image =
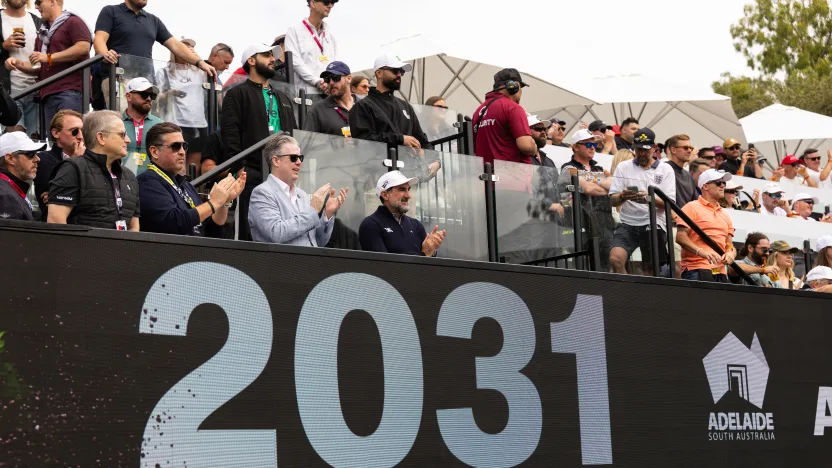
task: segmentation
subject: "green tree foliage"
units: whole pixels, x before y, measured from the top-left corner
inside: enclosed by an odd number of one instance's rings
[[[755,78],[751,78],[743,76],[736,77],[724,72],[720,81],[712,82],[712,89],[719,94],[731,97],[734,110],[738,118],[742,118],[775,102],[775,94],[773,91],[775,84],[774,80]]]

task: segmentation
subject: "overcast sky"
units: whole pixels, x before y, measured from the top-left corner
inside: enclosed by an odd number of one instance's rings
[[[563,64],[562,73],[574,79],[633,74],[656,76],[707,88],[722,72],[749,73],[743,57],[733,49],[729,26],[741,17],[743,5],[751,0],[702,0],[695,2],[656,0],[623,1],[619,0],[514,2],[490,0],[341,0],[334,8],[328,21],[342,48],[363,48],[370,51],[399,38],[426,33],[436,40],[470,43],[493,49],[492,64],[511,67],[513,54]],[[270,42],[308,14],[305,0],[245,0],[241,2],[212,0],[149,0],[147,10],[161,18],[173,35],[196,39],[198,53],[205,58],[215,42],[226,42],[239,52],[250,42]],[[101,7],[117,1],[83,0],[65,0],[65,7],[81,16],[93,27]],[[169,59],[169,51],[157,44],[153,57],[163,60]]]

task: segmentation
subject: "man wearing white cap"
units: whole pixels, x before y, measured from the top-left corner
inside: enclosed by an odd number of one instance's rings
[[[779,184],[772,182],[765,184],[762,197],[762,203],[760,207],[760,213],[766,215],[771,215],[783,217],[791,216],[791,209],[784,197],[785,192],[781,188]]]
[[[308,86],[325,91],[327,86],[320,77],[328,65],[334,61],[339,60],[337,43],[329,26],[324,20],[330,15],[332,9],[339,0],[306,0],[310,11],[309,17],[289,27],[285,37],[285,50],[293,52],[293,63],[295,78],[295,84],[302,86]]]
[[[682,279],[697,281],[728,283],[726,266],[734,262],[737,253],[733,246],[734,227],[732,221],[719,204],[719,200],[723,198],[726,183],[732,179],[732,174],[710,168],[699,176],[698,187],[701,192],[699,198],[685,205],[681,210],[725,252],[721,255],[713,250],[681,217],[676,220],[677,226],[676,242],[682,247],[681,261]]]
[[[390,148],[401,145],[415,148],[430,148],[429,141],[420,124],[411,104],[393,95],[401,86],[401,80],[405,73],[412,71],[412,66],[393,55],[386,54],[377,58],[374,65],[374,70],[377,83],[377,87],[371,87],[368,96],[354,104],[349,116],[349,124],[352,137],[386,143]]]
[[[804,289],[816,292],[832,293],[832,268],[825,266],[817,266],[808,272],[806,276],[806,282]]]
[[[811,216],[814,210],[815,205],[819,203],[819,199],[807,193],[798,193],[793,199],[793,211],[796,218],[816,222],[817,220]],[[824,215],[821,221],[827,223],[832,223],[832,217],[829,215]]]
[[[429,235],[419,221],[405,215],[409,211],[410,188],[418,183],[418,178],[408,178],[398,170],[385,173],[377,182],[376,192],[382,204],[374,213],[363,220],[359,229],[359,239],[362,250],[367,251],[391,253],[431,257],[436,255],[446,235],[446,231],[440,231],[436,225]]]
[[[293,105],[289,97],[281,92],[270,88],[268,80],[275,76],[275,54],[280,54],[280,47],[261,44],[254,44],[245,48],[241,57],[243,64],[242,68],[248,75],[248,79],[228,91],[224,97],[221,116],[221,135],[225,158],[231,158],[273,134],[280,131],[288,131],[296,128]],[[269,169],[262,167],[262,153],[258,150],[239,164],[245,168],[247,174],[246,187],[240,196],[239,207],[240,213],[239,240],[251,240],[248,222],[248,202],[255,187],[264,180],[263,173]]]
[[[126,93],[127,107],[122,115],[126,131],[131,140],[127,148],[127,157],[122,161],[123,165],[138,175],[145,171],[149,162],[148,156],[146,136],[152,127],[164,121],[151,114],[152,105],[159,95],[160,89],[144,77],[137,77],[129,81],[126,86]]]
[[[26,195],[36,175],[39,159],[37,152],[45,149],[47,145],[35,143],[22,132],[11,132],[0,136],[0,218],[33,221],[33,207]]]

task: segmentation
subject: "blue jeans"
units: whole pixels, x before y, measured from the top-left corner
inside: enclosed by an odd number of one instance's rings
[[[61,110],[73,110],[80,113],[82,112],[82,93],[74,90],[66,90],[47,96],[41,101],[44,108],[45,126],[46,129],[50,128],[51,122],[55,114]]]
[[[38,103],[34,102],[35,97],[34,93],[16,101],[17,106],[21,113],[21,120],[16,124],[24,126],[26,134],[31,136],[34,132],[39,132],[40,128],[39,122],[40,116],[40,109]]]

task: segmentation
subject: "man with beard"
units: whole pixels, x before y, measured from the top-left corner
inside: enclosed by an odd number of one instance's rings
[[[127,133],[131,140],[127,147],[128,153],[122,162],[123,166],[128,168],[135,174],[140,175],[146,168],[148,162],[146,136],[153,127],[164,121],[150,113],[154,101],[158,97],[159,89],[146,78],[138,77],[129,81],[126,86],[126,99],[128,105],[122,116]]]
[[[243,52],[243,69],[249,75],[247,80],[228,91],[224,98],[222,109],[221,134],[225,158],[231,158],[275,133],[282,131],[290,131],[296,128],[292,103],[287,95],[270,87],[269,82],[275,75],[276,54],[280,54],[280,47],[261,44],[255,44],[247,47]],[[241,240],[251,240],[248,219],[248,203],[254,188],[263,181],[263,172],[269,168],[262,168],[262,151],[256,151],[235,167],[245,167],[247,175],[245,190],[240,196],[239,209],[240,231],[237,236]]]
[[[825,166],[822,170],[820,169],[821,161],[821,156],[818,150],[813,148],[807,148],[799,159],[805,164],[808,176],[816,183],[819,188],[832,188],[832,180],[829,175],[832,174],[832,148],[828,149],[827,154],[828,158]]]
[[[674,170],[668,165],[654,160],[653,155],[656,145],[654,132],[648,128],[641,128],[634,136],[635,159],[622,163],[616,168],[610,193],[612,207],[622,207],[620,214],[621,224],[615,229],[610,257],[610,263],[615,273],[626,274],[626,262],[637,248],[641,248],[645,274],[652,275],[650,240],[650,215],[647,203],[648,186],[657,186],[671,199],[676,200],[676,187]],[[663,199],[656,197],[657,212],[659,265],[668,263],[667,240],[666,236],[669,231],[665,217]]]
[[[744,245],[739,254],[745,258],[735,262],[751,279],[756,286],[775,287],[767,274],[779,275],[781,273],[780,268],[776,265],[766,266],[767,260],[772,251],[770,247],[770,242],[766,235],[758,232],[753,232],[748,235]],[[739,281],[738,277],[732,270],[728,270],[729,276],[735,281]]]
[[[530,129],[538,149],[538,153],[532,157],[532,165],[540,166],[547,169],[540,170],[540,179],[539,190],[543,192],[544,205],[547,211],[558,214],[560,217],[564,217],[564,208],[559,202],[557,195],[557,190],[558,172],[556,164],[546,156],[542,149],[546,146],[547,138],[547,129],[552,123],[546,120],[541,121],[537,115],[529,115],[528,120]]]
[[[369,251],[432,257],[436,255],[446,235],[445,229],[440,232],[437,224],[429,235],[421,223],[413,218],[406,216],[409,206],[411,185],[418,184],[418,178],[408,178],[398,170],[385,173],[377,182],[376,193],[382,204],[374,213],[363,220],[359,229],[359,237],[362,250]]]
[[[763,175],[762,165],[758,163],[758,156],[756,150],[752,148],[748,150],[740,156],[741,148],[741,144],[736,139],[729,138],[724,141],[722,148],[727,159],[719,167],[719,169],[732,174],[753,178],[762,179]]]
[[[33,221],[33,208],[26,195],[30,187],[30,183],[35,179],[39,158],[36,152],[44,150],[47,145],[34,143],[22,132],[11,132],[0,137],[0,176],[0,218]]]
[[[538,150],[537,146],[531,135],[524,109],[520,105],[524,87],[528,87],[517,70],[510,68],[495,73],[492,91],[486,94],[485,100],[473,113],[474,144],[476,155],[482,157],[485,163],[492,163],[496,160],[530,164],[532,155],[536,154]]]
[[[308,131],[343,136],[350,136],[349,115],[355,101],[354,97],[350,90],[351,74],[349,67],[344,62],[336,61],[329,64],[321,76],[328,88],[329,96],[325,99],[316,103],[311,109],[304,124],[304,130]]]
[[[429,141],[421,126],[414,110],[408,102],[394,96],[395,91],[400,89],[402,76],[406,73],[412,71],[412,66],[391,55],[383,55],[375,60],[374,71],[378,86],[371,88],[366,98],[356,102],[349,116],[350,131],[354,138],[376,141],[385,143],[390,147],[401,145],[413,148],[431,148]]]

